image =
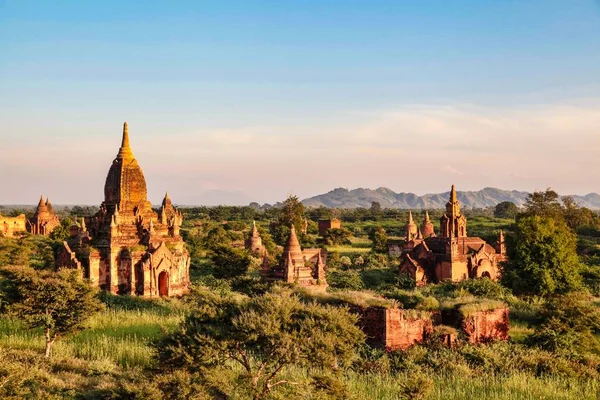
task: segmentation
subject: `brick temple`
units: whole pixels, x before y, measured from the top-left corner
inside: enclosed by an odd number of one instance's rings
[[[410,212],[406,229],[406,239],[400,243],[392,241],[388,244],[388,249],[391,256],[399,256],[401,260],[400,269],[400,274],[407,274],[416,281],[419,286],[430,282],[453,281],[461,281],[465,279],[487,277],[494,280],[499,278],[499,262],[506,260],[506,252],[503,233],[499,232],[499,241],[492,246],[479,237],[468,237],[467,232],[467,219],[461,212],[460,206],[454,185],[452,185],[450,196],[445,212],[440,219],[440,233],[437,237],[427,214],[421,228],[417,227]]]
[[[147,199],[146,181],[142,170],[134,156],[130,144],[127,122],[123,125],[122,143],[116,157],[113,161],[106,178],[104,189],[104,200],[98,213],[90,218],[83,219],[71,229],[71,237],[65,242],[55,258],[58,267],[65,266],[81,269],[92,284],[112,293],[145,296],[174,296],[183,294],[188,290],[190,258],[180,233],[180,229],[183,219],[181,212],[174,207],[167,193],[157,214]]]

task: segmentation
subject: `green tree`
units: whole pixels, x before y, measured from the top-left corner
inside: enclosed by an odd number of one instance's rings
[[[251,259],[247,251],[240,249],[234,249],[228,246],[222,245],[212,249],[210,257],[213,264],[212,269],[213,274],[216,278],[223,279],[230,279],[244,275],[248,270],[251,263]]]
[[[222,225],[223,224],[218,224],[208,232],[204,239],[204,246],[209,249],[213,249],[222,246],[227,246],[231,244],[231,239],[227,232]]]
[[[179,330],[169,335],[157,344],[159,365],[166,370],[184,369],[210,379],[214,370],[231,363],[239,365],[244,371],[240,378],[250,390],[253,400],[264,399],[273,391],[282,386],[300,384],[280,377],[289,366],[315,367],[325,371],[334,370],[351,362],[356,355],[357,348],[364,340],[364,335],[356,325],[357,318],[346,310],[312,303],[306,304],[289,291],[273,292],[250,298],[222,297],[207,291],[199,295],[197,306],[185,320]]]
[[[379,253],[383,254],[388,252],[387,241],[388,243],[388,237],[386,232],[384,228],[378,225],[373,232],[371,236],[372,244],[372,252]]]
[[[294,224],[297,230],[302,230],[301,229],[304,224],[304,214],[305,208],[297,196],[291,194],[283,203],[280,209],[277,221],[279,225],[288,227],[292,224]]]
[[[555,293],[565,293],[580,288],[582,281],[580,273],[581,265],[576,252],[577,237],[569,228],[562,218],[557,220],[546,216],[527,216],[519,219],[515,225],[515,232],[508,246],[509,255],[509,261],[503,264],[502,281],[507,287],[512,288],[515,293],[524,293],[537,294],[545,296]]]
[[[328,271],[327,276],[327,281],[330,287],[332,288],[350,290],[360,290],[364,289],[364,284],[359,272],[354,270],[339,270],[335,271]]]
[[[60,225],[54,228],[50,234],[50,238],[61,243],[66,240],[70,237],[70,229],[74,222],[69,218],[65,218],[60,221]]]
[[[512,202],[508,201],[504,201],[496,205],[494,209],[494,217],[498,218],[502,218],[511,219],[515,218],[519,210],[517,206]]]
[[[276,219],[275,223],[271,225],[271,230],[272,236],[275,242],[280,245],[284,245],[289,237],[289,229],[292,224],[294,225],[297,234],[301,243],[304,244],[310,239],[301,231],[305,223],[304,216],[305,208],[297,196],[290,195],[277,210],[275,215]]]
[[[589,209],[584,207],[580,207],[574,200],[571,196],[566,196],[562,198],[562,205],[564,217],[567,224],[571,229],[576,230],[584,226],[593,226],[595,222],[595,214]]]
[[[38,271],[29,267],[17,266],[11,266],[0,269],[0,304],[4,304],[8,312],[20,319],[30,328],[43,328],[45,337],[45,356],[50,357],[53,345],[57,339],[63,336],[82,330],[87,319],[105,307],[96,297],[97,291],[81,278],[79,271],[71,270],[61,270],[57,272],[47,271]]]
[[[522,216],[537,216],[550,217],[556,219],[562,218],[563,212],[560,204],[558,200],[559,198],[558,193],[549,188],[542,192],[535,192],[527,195],[526,201],[524,206],[525,210]]]
[[[344,228],[332,228],[327,230],[323,238],[327,245],[344,245],[351,244],[350,238],[352,234],[348,229]]]
[[[371,204],[371,208],[370,206],[369,212],[374,220],[378,220],[382,217],[383,211],[380,203],[372,200]]]

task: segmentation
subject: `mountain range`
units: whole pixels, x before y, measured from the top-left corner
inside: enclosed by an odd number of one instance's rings
[[[382,187],[374,190],[363,188],[349,190],[345,188],[337,188],[327,193],[308,198],[301,201],[305,206],[314,207],[322,206],[332,208],[343,208],[370,207],[372,202],[377,202],[384,208],[415,209],[437,209],[444,208],[449,199],[449,192],[419,196],[412,193],[397,193],[388,188]],[[503,190],[489,187],[478,191],[457,191],[458,199],[464,208],[482,208],[494,206],[503,201],[510,201],[521,207],[525,202],[528,192],[512,190]],[[596,193],[591,193],[583,196],[575,195],[570,196],[581,206],[592,209],[600,209],[600,195]]]

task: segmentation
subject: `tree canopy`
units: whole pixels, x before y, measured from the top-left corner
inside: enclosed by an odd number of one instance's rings
[[[494,211],[494,217],[499,218],[504,218],[508,219],[511,218],[515,218],[519,210],[517,206],[512,202],[508,201],[503,201],[495,206]]]
[[[11,314],[22,320],[30,328],[43,328],[46,341],[45,355],[50,358],[52,346],[56,340],[62,336],[76,332],[82,329],[86,320],[95,313],[101,310],[105,307],[96,297],[97,291],[81,278],[80,272],[75,270],[45,271],[38,271],[29,267],[17,266],[11,266],[0,269],[0,303]]]
[[[507,246],[509,259],[503,266],[502,277],[504,284],[511,288],[517,293],[527,293],[545,295],[556,293],[565,293],[579,288],[581,284],[580,271],[581,267],[576,250],[577,240],[576,236],[568,227],[562,218],[557,219],[547,216],[526,216],[519,219],[515,225],[514,235]]]
[[[166,370],[185,369],[210,379],[212,370],[224,367],[226,363],[236,363],[245,371],[244,380],[254,399],[262,399],[281,385],[292,385],[297,383],[279,377],[288,366],[306,366],[330,370],[346,365],[355,357],[357,348],[364,340],[364,335],[356,325],[357,317],[343,309],[304,303],[287,289],[250,298],[242,297],[223,297],[209,291],[199,291],[197,306],[186,319],[179,330],[169,335],[157,344],[160,364]]]

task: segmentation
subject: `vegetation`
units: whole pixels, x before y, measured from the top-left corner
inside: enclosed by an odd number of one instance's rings
[[[508,278],[500,283],[480,279],[415,287],[414,282],[398,276],[398,260],[387,256],[386,239],[402,239],[407,210],[388,210],[379,206],[352,210],[306,209],[298,214],[295,199],[272,207],[198,207],[183,210],[186,215],[182,231],[191,255],[194,291],[180,299],[148,299],[100,294],[105,310],[90,312],[78,327],[56,339],[52,358],[45,358],[45,326],[31,327],[26,316],[15,313],[12,284],[2,279],[0,324],[0,398],[113,399],[305,398],[310,399],[532,399],[536,398],[589,399],[600,398],[599,300],[600,288],[600,226],[597,214],[547,192],[535,193],[517,216],[507,213],[494,217],[495,209],[466,210],[469,233],[494,242],[500,229],[506,231],[512,261],[504,267]],[[424,317],[437,310],[451,307],[464,314],[505,305],[510,305],[511,341],[474,346],[459,339],[453,348],[443,346],[438,335],[457,332],[453,327],[438,327],[429,341],[402,351],[388,353],[365,345],[350,310],[369,307],[393,307],[405,309],[408,317]],[[329,250],[327,261],[328,292],[317,292],[288,285],[273,286],[260,280],[257,259],[239,249],[255,219],[264,244],[275,262],[289,233],[289,227],[278,223],[282,215],[308,217],[307,234],[298,234],[303,246],[321,244]],[[20,238],[0,238],[0,266],[19,265],[32,267],[39,276],[62,276],[53,272],[52,249],[61,242],[59,235],[54,238],[24,235]],[[344,232],[335,232],[317,243],[316,220],[331,217],[341,218]],[[430,210],[431,219],[439,218],[442,210]]]
[[[318,368],[322,371],[340,369],[355,357],[358,346],[365,337],[356,325],[357,318],[342,309],[303,303],[290,292],[280,291],[251,298],[225,297],[206,292],[198,298],[198,305],[185,320],[180,329],[159,342],[157,346],[161,368],[170,371],[181,369],[198,374],[207,391],[216,395],[226,395],[214,377],[214,369],[226,367],[231,362],[244,369],[243,384],[254,400],[263,399],[281,385],[298,385],[302,383],[279,377],[292,365]]]
[[[544,296],[555,293],[564,293],[581,288],[582,281],[580,273],[581,267],[576,250],[577,240],[575,235],[568,227],[563,219],[554,219],[550,217],[533,215],[520,218],[516,224],[513,239],[508,246],[509,261],[505,264],[501,274],[503,282],[517,293],[535,294]]]
[[[86,320],[95,313],[103,309],[102,304],[95,298],[96,290],[82,280],[77,271],[62,270],[57,272],[37,271],[29,267],[5,267],[0,270],[1,280],[0,304],[6,308],[9,315],[13,315],[20,319],[30,328],[42,328],[45,336],[45,356],[50,357],[53,344],[58,338],[81,330]]]

